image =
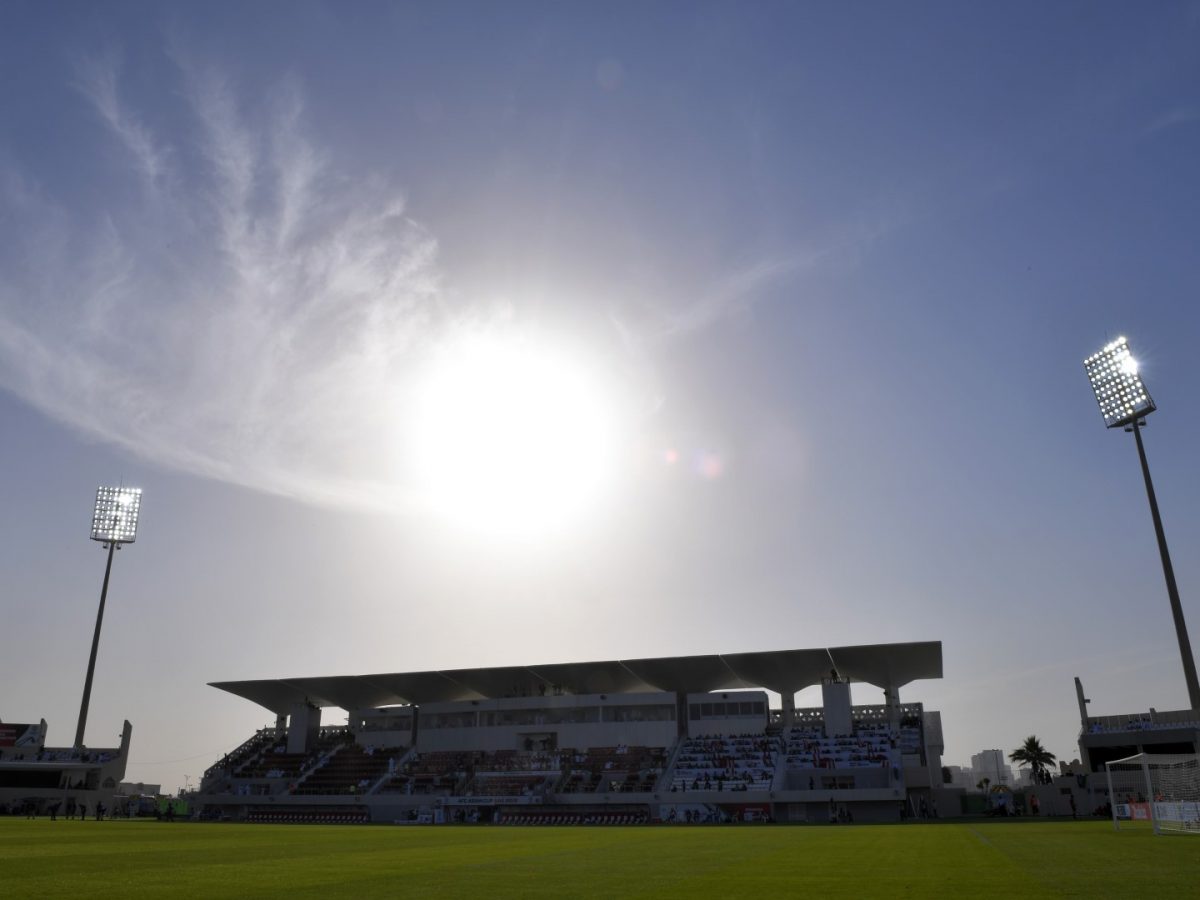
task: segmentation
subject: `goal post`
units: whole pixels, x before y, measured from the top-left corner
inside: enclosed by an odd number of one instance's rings
[[[1200,834],[1200,754],[1153,754],[1141,753],[1105,764],[1114,826],[1117,830],[1139,823],[1149,824],[1155,833],[1183,833]]]

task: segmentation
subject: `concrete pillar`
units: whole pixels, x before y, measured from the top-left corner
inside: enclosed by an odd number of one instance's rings
[[[781,692],[782,727],[786,730],[793,726],[795,718],[795,692]]]
[[[898,688],[890,686],[884,688],[884,698],[887,711],[887,717],[890,728],[897,732],[900,726],[901,710]]]
[[[850,684],[848,680],[832,677],[822,680],[823,710],[825,733],[827,737],[853,734]]]
[[[288,728],[287,741],[287,753],[292,754],[307,753],[316,743],[319,733],[321,721],[321,709],[306,703],[293,704]]]

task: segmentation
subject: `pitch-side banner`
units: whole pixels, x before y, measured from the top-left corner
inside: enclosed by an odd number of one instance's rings
[[[1150,804],[1145,802],[1138,803],[1126,803],[1116,804],[1115,809],[1117,818],[1150,821]]]
[[[1178,802],[1166,801],[1157,801],[1154,805],[1154,816],[1161,821],[1177,821],[1186,823],[1188,827],[1195,828],[1200,824],[1200,803],[1189,801]]]

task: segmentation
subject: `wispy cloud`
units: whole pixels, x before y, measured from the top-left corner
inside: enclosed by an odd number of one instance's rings
[[[640,359],[657,346],[709,328],[729,318],[745,312],[760,300],[768,287],[787,276],[815,263],[824,253],[798,253],[777,258],[766,257],[726,273],[682,304],[666,304],[659,298],[646,298],[642,302],[630,301],[611,313],[610,322],[618,334],[627,352]]]
[[[1170,129],[1200,121],[1200,110],[1192,107],[1179,107],[1167,111],[1155,118],[1143,131],[1143,136],[1149,137]]]
[[[163,172],[166,163],[163,153],[149,130],[132,112],[122,105],[118,97],[117,86],[118,61],[116,55],[111,53],[106,57],[86,60],[79,65],[80,77],[77,84],[82,93],[90,100],[95,110],[129,152],[147,180],[152,183],[157,182]]]
[[[814,262],[820,254],[809,254],[776,259],[763,259],[727,274],[706,294],[682,309],[665,311],[662,324],[662,336],[673,336],[701,330],[722,319],[745,311],[768,285],[790,273]]]
[[[305,133],[302,93],[283,83],[260,108],[246,109],[231,82],[215,69],[180,62],[179,81],[193,130],[182,138],[123,100],[116,57],[105,57],[80,66],[79,89],[131,167],[133,183],[102,208],[69,207],[42,194],[34,181],[10,170],[2,178],[7,248],[0,271],[0,385],[69,426],[167,466],[319,502],[393,505],[404,502],[396,472],[404,437],[398,431],[408,372],[443,320],[434,237],[406,213],[404,194],[384,178],[346,177]]]
[[[707,329],[725,320],[745,313],[766,297],[782,282],[795,280],[817,268],[836,259],[852,261],[875,241],[912,222],[914,215],[906,206],[902,209],[851,218],[845,225],[830,230],[827,240],[819,245],[789,249],[784,252],[766,253],[713,279],[707,287],[693,292],[689,300],[674,306],[651,301],[634,310],[627,308],[612,317],[629,350],[636,350],[679,338]]]

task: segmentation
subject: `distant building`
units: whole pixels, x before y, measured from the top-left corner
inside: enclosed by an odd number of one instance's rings
[[[978,780],[974,775],[973,769],[966,767],[954,765],[950,765],[945,767],[950,776],[949,786],[970,791],[975,791]]]
[[[121,782],[118,786],[118,793],[126,796],[141,795],[152,795],[157,796],[162,794],[161,784],[150,784],[138,782]]]
[[[986,777],[991,785],[1005,785],[1012,786],[1014,782],[1013,774],[1011,768],[1007,763],[1004,751],[997,749],[982,750],[971,757],[971,767],[974,777],[973,786]]]

